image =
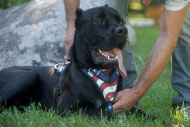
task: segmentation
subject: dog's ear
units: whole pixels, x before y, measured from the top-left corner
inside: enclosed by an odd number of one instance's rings
[[[83,10],[79,8],[76,10],[76,16],[75,25],[76,29],[79,23],[79,20],[83,13]]]
[[[106,5],[105,3],[105,7],[108,7],[107,3]]]

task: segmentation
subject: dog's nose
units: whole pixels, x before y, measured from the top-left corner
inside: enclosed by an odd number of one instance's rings
[[[120,36],[126,36],[127,34],[127,29],[123,26],[117,26],[115,30],[116,34]]]

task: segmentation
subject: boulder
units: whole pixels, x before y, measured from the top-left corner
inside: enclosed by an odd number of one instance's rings
[[[64,60],[65,53],[64,48],[64,38],[66,31],[65,11],[64,7],[63,0],[33,0],[29,2],[22,5],[3,10],[0,11],[0,64],[0,68],[8,67],[14,65],[53,65]],[[82,1],[80,6],[86,9],[90,7],[96,6],[96,1],[90,0],[88,2]]]

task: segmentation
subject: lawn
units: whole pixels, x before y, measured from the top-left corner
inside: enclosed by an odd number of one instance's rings
[[[139,105],[141,109],[149,114],[157,117],[159,119],[153,120],[146,117],[141,116],[137,116],[137,114],[132,114],[126,115],[124,112],[117,115],[114,121],[107,121],[106,119],[98,120],[89,119],[85,116],[81,115],[77,115],[66,117],[62,117],[58,115],[57,116],[53,110],[46,111],[40,110],[40,105],[36,108],[32,103],[31,106],[25,108],[25,112],[22,113],[15,108],[12,112],[9,108],[5,110],[0,113],[0,126],[6,127],[15,126],[22,127],[50,126],[57,126],[64,127],[62,126],[75,127],[89,127],[93,126],[98,127],[105,126],[114,127],[118,126],[119,127],[127,127],[125,126],[134,127],[149,127],[153,126],[155,127],[168,126],[172,126],[172,123],[181,123],[189,126],[189,122],[184,122],[184,119],[178,114],[177,116],[172,110],[172,106],[171,102],[173,96],[178,95],[172,88],[170,84],[171,76],[171,62],[169,62],[166,68],[162,74],[152,86],[149,90],[147,94],[142,98]],[[135,59],[138,67],[139,73],[141,73],[145,65],[152,48],[154,45],[156,38],[158,34],[158,28],[150,27],[137,27],[135,28],[137,35],[137,43],[136,47],[134,51]],[[163,125],[163,121],[166,123]]]
[[[157,117],[159,119],[154,120],[143,116],[138,116],[138,114],[130,114],[130,112],[127,116],[124,112],[117,115],[113,121],[108,121],[105,119],[100,120],[96,120],[90,119],[83,115],[76,115],[65,117],[64,118],[56,114],[54,110],[45,111],[40,109],[40,104],[36,108],[32,103],[31,106],[26,107],[24,112],[21,112],[16,109],[11,110],[7,109],[0,111],[0,127],[33,127],[66,127],[92,127],[90,126],[101,127],[103,126],[108,127],[151,127],[172,126],[173,123],[182,124],[186,126],[190,126],[190,122],[184,120],[183,116],[181,116],[173,111],[172,104],[172,99],[177,93],[172,89],[171,84],[171,62],[170,60],[167,66],[161,75],[152,86],[149,90],[147,94],[142,98],[139,104],[141,109],[150,115]],[[138,69],[140,75],[148,59],[150,53],[158,35],[158,28],[152,27],[136,27],[137,40],[137,44],[134,50],[134,54]],[[0,8],[7,8],[12,6],[19,5],[30,0],[0,0]],[[128,17],[135,18],[143,18],[146,17],[142,14],[135,15],[131,13]],[[162,122],[165,121],[165,124]]]

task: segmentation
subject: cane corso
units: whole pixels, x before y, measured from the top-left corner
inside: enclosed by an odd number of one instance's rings
[[[90,116],[98,117],[101,115],[108,116],[108,117],[112,116],[112,103],[117,92],[123,89],[121,82],[123,77],[126,77],[126,73],[123,62],[121,51],[126,42],[127,30],[124,25],[124,21],[116,10],[107,6],[103,6],[84,11],[81,9],[77,9],[76,14],[76,20],[75,24],[76,30],[73,44],[70,51],[71,62],[65,62],[51,67],[43,66],[28,66],[22,67],[16,66],[4,69],[0,71],[0,106],[5,107],[14,106],[18,107],[22,106],[26,106],[32,102],[41,103],[42,107],[50,108],[52,107],[59,113],[64,114],[81,109]]]

